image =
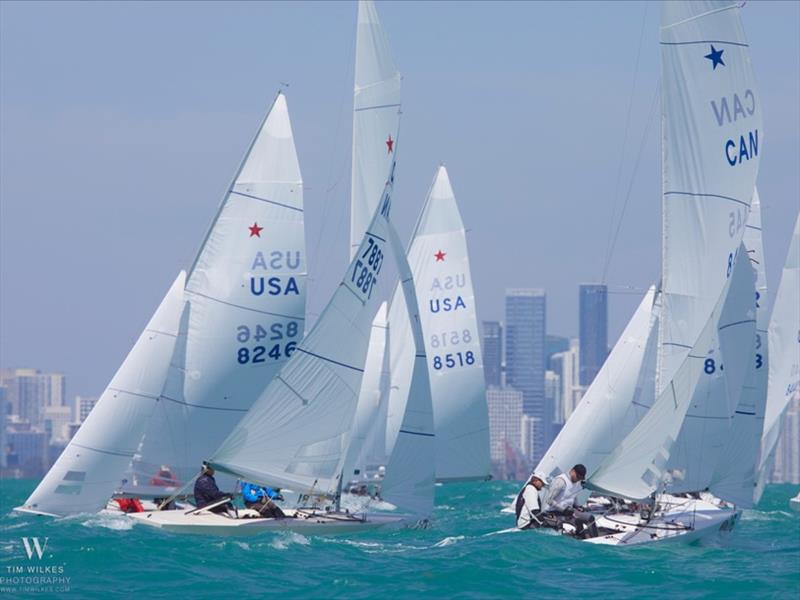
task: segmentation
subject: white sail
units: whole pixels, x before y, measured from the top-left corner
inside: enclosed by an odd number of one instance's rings
[[[790,402],[800,394],[800,214],[796,220],[788,253],[777,292],[769,325],[768,341],[770,352],[767,399],[759,469],[760,479],[758,492],[759,497],[772,464],[775,450],[781,432],[783,417]]]
[[[589,473],[593,473],[623,439],[637,424],[654,402],[654,375],[658,324],[657,313],[655,309],[656,291],[651,286],[597,375],[580,402],[534,471],[550,476],[569,471],[577,463],[584,463]]]
[[[392,175],[383,198],[342,281],[318,320],[292,356],[220,447],[214,453],[210,461],[217,469],[258,483],[333,494],[338,486],[361,385],[373,319],[378,307],[382,278],[380,272],[389,249],[387,240],[390,231],[389,212]]]
[[[743,240],[748,257],[756,272],[756,293],[755,297],[756,329],[755,339],[751,349],[751,359],[741,397],[735,412],[728,441],[713,475],[710,490],[713,494],[743,508],[753,507],[766,400],[768,367],[769,362],[767,332],[768,317],[767,310],[767,289],[761,226],[760,200],[755,190]]]
[[[680,432],[673,447],[667,467],[674,479],[666,488],[673,493],[704,490],[710,485],[715,467],[723,458],[725,449],[732,432],[732,423],[753,358],[753,346],[756,332],[755,309],[755,274],[744,245],[740,245],[716,331],[705,351],[704,371],[694,391]],[[694,353],[704,350],[696,346]]]
[[[351,198],[351,257],[362,240],[364,232],[373,215],[392,164],[396,150],[395,145],[399,129],[401,77],[394,64],[386,36],[381,26],[374,3],[370,0],[360,0],[358,7],[355,70],[352,167]]]
[[[763,140],[761,109],[750,61],[750,54],[739,16],[740,1],[705,1],[692,2],[663,2],[661,40],[663,135],[663,318],[661,323],[658,392],[665,390],[697,340],[720,296],[721,290],[732,272],[736,251],[741,241],[755,183]]]
[[[597,491],[633,499],[645,499],[658,489],[667,478],[667,464],[675,441],[682,427],[686,413],[701,378],[705,375],[705,367],[708,357],[706,350],[712,347],[727,292],[730,285],[730,279],[723,288],[723,296],[718,303],[695,345],[666,388],[658,397],[653,405],[640,421],[615,449],[587,479],[587,487]]]
[[[54,464],[20,510],[57,516],[96,512],[103,508],[113,493],[122,483],[122,478],[132,458],[161,391],[176,342],[181,314],[185,307],[184,293],[185,273],[181,271],[137,341],[87,418]]]
[[[402,420],[381,488],[382,497],[404,511],[408,511],[420,519],[427,519],[433,511],[436,467],[435,454],[438,448],[435,442],[434,419],[429,372],[416,289],[416,283],[401,243],[393,228],[389,231],[398,266],[400,281],[411,327],[415,352],[409,390]]]
[[[168,467],[181,484],[197,472],[200,464],[226,437],[292,353],[304,333],[306,263],[304,241],[303,187],[285,96],[279,93],[244,159],[202,245],[185,287],[191,309],[183,364],[175,364],[136,458],[131,484],[124,490],[133,493],[158,493],[147,484],[162,464]]]
[[[390,376],[386,425],[386,438],[385,447],[388,456],[392,454],[405,412],[406,403],[410,390],[415,354],[414,341],[403,291],[401,286],[397,285],[392,296],[389,307],[389,372]]]
[[[436,479],[440,481],[487,479],[490,473],[488,416],[481,350],[465,230],[445,166],[439,166],[413,234],[408,256],[421,306],[422,328],[429,364],[436,436]]]
[[[385,408],[385,380],[384,373],[385,353],[388,336],[387,303],[383,301],[372,323],[366,360],[353,427],[351,433],[347,456],[344,465],[344,479],[361,479],[368,472],[367,455],[374,454],[375,450],[366,448],[368,437],[378,440],[379,436],[370,436],[373,428],[380,425],[382,408]],[[375,469],[384,463],[373,465]]]

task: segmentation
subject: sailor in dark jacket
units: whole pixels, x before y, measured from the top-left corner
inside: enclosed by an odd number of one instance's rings
[[[197,479],[194,486],[194,495],[196,504],[198,508],[202,508],[218,501],[228,496],[220,491],[216,483],[214,476],[215,470],[208,465],[204,465],[201,474]],[[229,502],[214,507],[208,510],[217,513],[234,513],[233,505]]]

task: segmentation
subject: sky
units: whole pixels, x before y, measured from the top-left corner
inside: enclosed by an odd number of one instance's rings
[[[282,3],[66,3],[5,2],[0,3],[0,367],[29,366],[66,373],[68,394],[100,395],[179,270],[189,266],[248,143],[277,92],[284,83],[304,180],[311,315],[323,307],[347,265],[353,60],[356,7],[354,2]],[[438,164],[446,164],[467,229],[479,319],[503,319],[505,288],[534,287],[547,290],[547,333],[577,336],[578,283],[605,280],[609,286],[610,341],[617,338],[646,288],[660,276],[661,186],[657,92],[659,74],[658,5],[639,2],[537,3],[379,2],[378,9],[403,78],[403,110],[393,213],[400,235],[407,239]],[[800,199],[800,3],[750,1],[742,11],[765,117],[765,132],[758,185],[762,202],[768,284],[775,291]],[[607,248],[617,226],[620,230],[609,262]]]

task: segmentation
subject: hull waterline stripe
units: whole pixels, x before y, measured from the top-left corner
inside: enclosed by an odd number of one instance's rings
[[[233,190],[228,193],[234,194],[256,200],[292,210],[303,213],[304,209],[281,203],[249,194]]]

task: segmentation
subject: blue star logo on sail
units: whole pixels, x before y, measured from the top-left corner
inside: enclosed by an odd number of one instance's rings
[[[726,66],[722,58],[722,56],[724,49],[716,50],[712,43],[710,46],[711,52],[703,57],[710,60],[712,60],[713,70],[717,70],[716,69],[718,65]]]

